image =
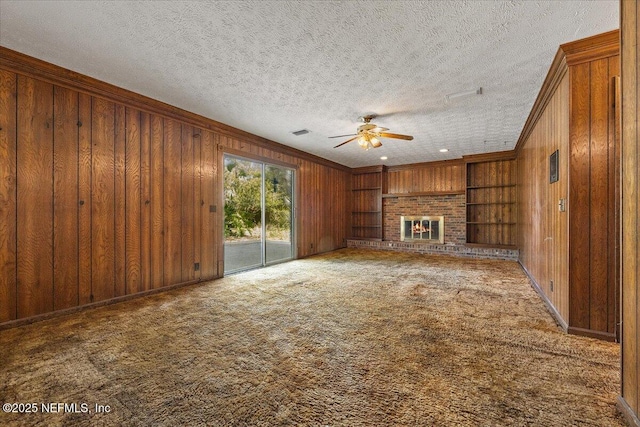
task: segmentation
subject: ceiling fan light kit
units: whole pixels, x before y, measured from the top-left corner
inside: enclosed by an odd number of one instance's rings
[[[409,140],[413,140],[413,136],[390,133],[386,132],[388,128],[377,126],[376,124],[370,123],[372,119],[376,117],[375,115],[367,115],[358,118],[365,123],[359,126],[356,134],[334,136],[329,138],[343,137],[348,136],[354,136],[354,137],[337,145],[333,148],[337,148],[350,142],[356,140],[361,148],[368,150],[372,148],[377,148],[382,146],[381,138],[385,138]]]

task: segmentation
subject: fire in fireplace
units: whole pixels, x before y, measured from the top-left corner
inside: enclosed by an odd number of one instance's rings
[[[444,216],[401,216],[401,241],[414,242],[437,243],[444,244]]]

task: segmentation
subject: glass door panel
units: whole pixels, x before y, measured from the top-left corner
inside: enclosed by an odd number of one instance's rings
[[[265,264],[287,260],[292,258],[292,234],[293,170],[273,165],[265,165],[264,171],[265,207]]]
[[[293,241],[294,237],[293,218],[294,171],[287,168],[253,161],[233,156],[224,155],[224,195],[225,199],[224,216],[225,237],[224,246],[224,273],[227,274],[288,260],[293,258]]]
[[[263,164],[229,156],[224,157],[224,190],[225,204],[224,208],[225,220],[224,263],[224,272],[228,273],[262,266],[264,262],[263,223],[262,198],[263,190]]]

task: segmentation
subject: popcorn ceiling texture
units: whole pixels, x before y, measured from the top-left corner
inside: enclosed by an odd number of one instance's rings
[[[378,1],[296,2],[274,1],[172,2],[113,1],[109,2],[0,1],[0,41],[1,45],[125,88],[258,135],[352,167],[381,164],[380,156],[388,156],[387,165],[392,165],[449,159],[471,154],[513,149],[559,44],[618,28],[618,1],[457,1],[436,2]],[[354,142],[338,149],[331,148],[343,140],[326,137],[355,132],[358,116],[368,113],[381,115],[374,122],[394,132],[415,135],[415,141],[383,140],[383,147],[364,152]],[[483,87],[483,95],[444,102],[444,95]],[[297,137],[290,132],[304,128],[312,133]],[[449,148],[449,153],[439,153],[439,148]]]

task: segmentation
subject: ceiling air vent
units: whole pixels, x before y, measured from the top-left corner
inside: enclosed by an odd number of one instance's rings
[[[302,130],[294,131],[291,133],[295,135],[298,136],[304,135],[309,133],[311,132],[306,129],[300,129]]]

